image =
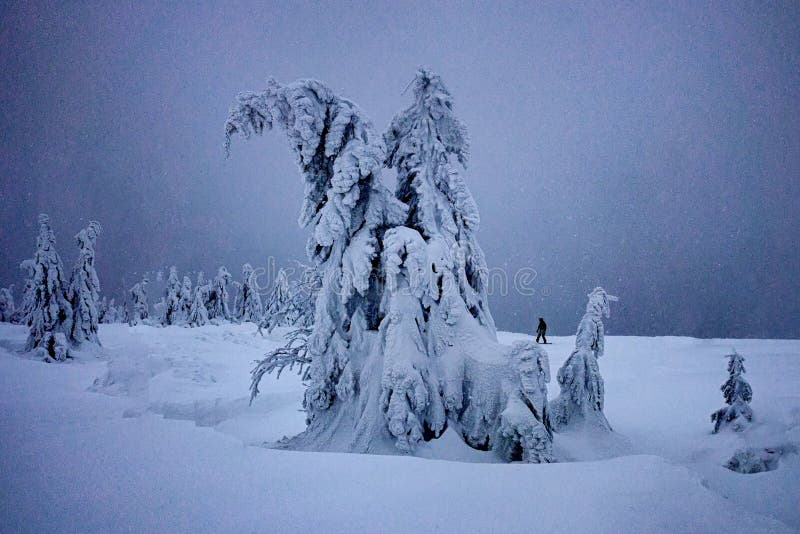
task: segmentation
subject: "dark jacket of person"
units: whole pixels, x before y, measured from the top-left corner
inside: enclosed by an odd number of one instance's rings
[[[537,328],[537,332],[538,334],[542,334],[546,333],[547,326],[543,318],[539,318],[539,323]]]

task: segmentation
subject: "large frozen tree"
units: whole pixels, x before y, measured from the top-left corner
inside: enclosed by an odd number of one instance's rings
[[[287,443],[289,447],[367,452],[412,451],[420,441],[437,437],[450,425],[473,447],[496,450],[503,458],[535,462],[552,460],[550,431],[548,427],[545,384],[549,379],[548,355],[531,342],[508,347],[498,344],[486,300],[486,264],[473,236],[478,224],[477,209],[460,176],[450,164],[450,155],[465,162],[467,154],[464,128],[452,114],[451,98],[440,79],[422,70],[415,80],[415,104],[396,117],[386,137],[390,150],[388,161],[382,140],[376,136],[368,119],[353,103],[334,94],[320,82],[305,79],[283,87],[272,80],[264,92],[241,94],[226,123],[227,142],[234,133],[248,135],[278,126],[286,130],[307,188],[299,224],[312,227],[306,251],[323,276],[315,307],[315,321],[303,357],[309,384],[304,397],[308,429]],[[386,162],[398,168],[398,195],[391,194],[379,179]],[[269,365],[254,370],[254,387],[258,373]]]
[[[736,431],[741,431],[752,421],[753,415],[752,410],[749,405],[752,399],[752,388],[743,376],[745,369],[743,363],[745,358],[735,351],[725,357],[729,358],[728,367],[729,379],[720,387],[727,405],[711,415],[711,421],[715,423],[713,432],[717,433],[721,428],[729,427]]]
[[[617,297],[608,295],[603,288],[597,287],[588,296],[586,312],[579,324],[576,336],[575,349],[557,373],[557,378],[561,391],[559,397],[551,403],[551,419],[555,430],[588,426],[610,431],[611,428],[603,412],[604,402],[604,382],[599,370],[597,359],[604,354],[604,328],[602,317],[610,317],[610,302],[616,301]]]
[[[69,339],[74,343],[79,344],[85,342],[100,344],[98,333],[98,326],[100,322],[100,317],[98,306],[100,286],[99,281],[95,268],[95,246],[97,238],[103,229],[97,221],[91,221],[88,226],[80,231],[75,237],[79,250],[79,255],[72,272],[68,294],[73,313],[73,321]]]
[[[39,217],[40,230],[37,240],[37,248],[33,263],[34,271],[32,283],[31,308],[29,318],[30,331],[25,350],[40,349],[48,359],[63,360],[67,358],[69,349],[67,339],[72,327],[72,307],[67,299],[66,284],[61,260],[55,248],[55,237],[50,225],[49,217],[43,213]]]

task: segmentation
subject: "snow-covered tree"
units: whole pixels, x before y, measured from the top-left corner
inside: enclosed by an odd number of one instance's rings
[[[208,316],[210,320],[217,319],[231,320],[231,315],[228,303],[228,294],[227,285],[231,282],[232,277],[225,266],[219,268],[218,273],[211,284],[206,305],[208,312]]]
[[[72,327],[72,308],[67,300],[66,285],[61,259],[55,248],[55,237],[50,225],[49,217],[42,213],[39,218],[40,227],[34,263],[34,270],[29,321],[30,331],[25,350],[41,349],[47,358],[60,361],[68,358],[69,350],[67,337]]]
[[[182,303],[181,298],[182,284],[178,276],[177,268],[174,266],[170,266],[169,273],[165,290],[164,303],[164,309],[162,319],[162,325],[168,325],[179,324],[184,320]]]
[[[299,280],[290,281],[290,290],[292,311],[290,315],[294,325],[301,327],[310,327],[314,324],[315,311],[315,307],[318,294],[322,286],[321,272],[317,269],[302,265],[303,269]]]
[[[119,310],[115,303],[114,297],[109,300],[104,296],[101,300],[98,310],[99,312],[99,319],[101,324],[111,324],[123,321],[122,320],[122,316],[119,314]]]
[[[153,304],[153,317],[162,319],[158,322],[163,325],[164,324],[163,319],[165,315],[167,307],[166,301],[165,297],[161,296],[158,301]]]
[[[7,288],[0,288],[0,322],[12,322],[16,311],[13,295],[13,285]]]
[[[208,300],[208,295],[211,289],[208,284],[197,285],[194,291],[194,298],[191,305],[187,321],[187,324],[192,327],[202,326],[208,323],[209,318],[206,304]],[[202,281],[199,277],[198,281]]]
[[[279,326],[294,326],[300,328],[307,328],[313,325],[314,321],[316,300],[322,284],[322,276],[320,270],[300,264],[301,270],[301,275],[299,279],[291,280],[285,270],[281,269],[266,300],[265,311],[258,328],[259,333],[268,332]]]
[[[259,323],[259,331],[265,330],[270,333],[275,327],[293,325],[295,318],[295,313],[288,275],[284,269],[280,269],[273,284],[272,288],[267,296],[261,321]]]
[[[137,283],[129,290],[130,308],[130,312],[128,320],[129,325],[134,326],[148,319],[149,315],[149,307],[146,288],[149,283],[149,279],[145,276],[142,281]]]
[[[597,359],[604,354],[604,328],[602,317],[610,317],[610,302],[617,301],[617,297],[608,295],[603,288],[597,287],[588,296],[587,310],[578,326],[575,348],[571,355],[558,371],[557,378],[561,391],[559,397],[551,403],[551,422],[556,430],[588,425],[610,431],[611,428],[603,412],[604,400],[604,382],[599,370]]]
[[[245,263],[242,268],[242,281],[239,288],[235,305],[235,318],[239,321],[246,322],[259,323],[262,316],[262,305],[261,300],[256,283],[256,272],[249,263]]]
[[[550,378],[546,353],[532,342],[520,342],[511,347],[498,344],[486,299],[486,264],[474,238],[478,214],[467,188],[449,163],[449,154],[466,160],[466,143],[463,128],[452,114],[451,98],[438,77],[422,70],[415,81],[415,104],[396,117],[386,139],[391,151],[388,159],[369,121],[353,103],[334,94],[320,82],[303,80],[282,87],[272,80],[263,93],[242,93],[225,126],[229,144],[232,133],[248,135],[278,126],[286,130],[307,187],[299,224],[312,227],[307,250],[322,277],[308,349],[299,356],[307,367],[308,386],[304,400],[309,428],[287,444],[294,448],[386,452],[396,449],[412,451],[421,440],[433,439],[451,426],[474,448],[493,449],[506,460],[552,461],[551,437],[547,422],[546,383]],[[384,160],[399,169],[398,193],[393,196],[380,180]],[[255,368],[252,391],[257,391],[259,367]]]
[[[711,421],[715,423],[713,432],[717,433],[721,428],[729,427],[738,432],[744,429],[752,420],[753,414],[749,404],[752,399],[752,388],[742,375],[746,372],[743,363],[745,358],[735,351],[725,357],[729,358],[728,367],[729,379],[720,387],[727,405],[711,415]]]
[[[425,69],[420,69],[413,82],[415,99],[411,106],[395,116],[384,138],[387,148],[387,165],[397,169],[396,196],[409,207],[406,225],[420,233],[437,256],[445,262],[449,273],[445,275],[435,270],[433,274],[439,279],[456,285],[467,309],[487,331],[494,335],[494,322],[488,308],[487,287],[488,269],[483,252],[475,239],[480,220],[477,206],[461,174],[452,162],[453,157],[464,167],[470,154],[466,128],[454,113],[452,97],[440,77]]]
[[[20,305],[16,307],[16,310],[12,321],[17,324],[23,324],[30,327],[30,318],[33,307],[34,284],[35,268],[35,263],[33,259],[27,259],[22,261],[19,267],[23,271],[25,279],[25,285],[23,289]]]
[[[193,300],[194,300],[195,292],[193,291],[191,279],[187,276],[184,276],[180,294],[180,305],[182,317],[187,318],[189,317]]]
[[[103,324],[107,322],[109,307],[107,296],[103,296],[100,300],[97,307],[98,311],[98,318],[100,323]]]
[[[85,342],[100,344],[98,335],[99,317],[98,305],[100,286],[94,263],[95,259],[95,246],[97,238],[103,229],[97,221],[91,221],[88,226],[80,231],[75,237],[79,250],[79,255],[72,272],[68,294],[72,308],[73,318],[70,340],[74,343],[79,344]]]

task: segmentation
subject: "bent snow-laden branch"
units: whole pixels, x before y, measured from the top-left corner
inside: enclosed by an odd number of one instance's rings
[[[311,360],[308,354],[308,339],[311,333],[311,328],[299,328],[288,333],[286,337],[288,341],[285,345],[268,353],[264,359],[258,362],[256,366],[251,372],[250,399],[250,405],[260,392],[259,387],[260,382],[264,375],[275,372],[278,379],[285,368],[292,370],[297,366],[299,375],[306,381],[309,377],[308,372]]]

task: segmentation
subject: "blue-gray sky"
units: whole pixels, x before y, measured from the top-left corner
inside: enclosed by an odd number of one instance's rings
[[[143,2],[5,2],[0,8],[0,284],[20,283],[18,263],[34,251],[37,213],[50,213],[64,262],[70,267],[76,254],[71,238],[91,217],[101,221],[105,231],[98,242],[98,269],[105,292],[120,295],[141,272],[176,264],[181,270],[210,269],[224,263],[237,275],[243,261],[262,265],[270,255],[283,262],[304,257],[305,232],[295,224],[303,187],[282,133],[234,144],[231,160],[222,159],[223,124],[237,91],[263,89],[269,75],[283,82],[313,76],[360,104],[380,131],[410,100],[402,92],[420,64],[443,75],[472,139],[472,158],[465,175],[482,212],[480,239],[491,267],[536,269],[535,295],[492,295],[492,310],[501,329],[531,330],[538,315],[546,317],[553,333],[572,334],[584,307],[586,293],[599,283],[621,298],[607,325],[616,334],[758,337],[800,337],[800,222],[800,3],[700,2],[515,3],[347,2],[203,3]]]

